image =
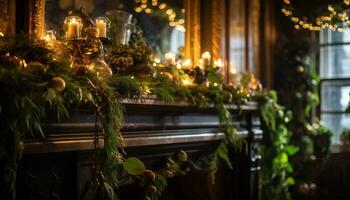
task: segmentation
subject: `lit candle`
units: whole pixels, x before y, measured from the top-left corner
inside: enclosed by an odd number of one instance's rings
[[[78,21],[73,17],[68,23],[67,37],[70,38],[76,38],[80,37],[80,25]]]
[[[174,65],[175,61],[175,54],[174,54],[170,52],[168,53],[166,53],[165,56],[166,60],[168,65]]]
[[[199,59],[199,63],[198,64],[199,68],[203,69],[204,68],[203,63],[203,59]]]
[[[48,47],[52,48],[54,47],[55,39],[56,41],[55,31],[51,30],[50,31],[46,31],[45,35],[41,38],[47,42]]]
[[[182,65],[179,63],[176,64],[177,69],[182,69]]]
[[[221,59],[219,59],[214,62],[215,67],[222,68],[223,67],[223,63]]]
[[[209,52],[207,51],[203,53],[202,56],[203,63],[205,67],[208,66],[210,66],[211,62],[211,56]]]
[[[190,59],[186,59],[182,64],[183,68],[186,69],[190,69],[192,66],[192,60]]]
[[[104,20],[100,19],[97,19],[96,22],[96,28],[97,28],[99,33],[99,37],[104,38],[108,37],[107,36],[107,24]]]

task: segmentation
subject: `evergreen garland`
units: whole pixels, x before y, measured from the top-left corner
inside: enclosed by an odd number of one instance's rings
[[[214,68],[210,68],[208,72],[209,84],[215,81],[216,85],[205,86],[196,84],[189,86],[182,85],[181,80],[189,77],[184,71],[171,66],[153,69],[146,71],[136,71],[130,74],[120,74],[117,68],[129,67],[132,72],[135,65],[150,66],[148,50],[138,50],[147,47],[140,44],[111,50],[109,63],[119,63],[114,69],[116,73],[110,80],[103,79],[88,71],[83,76],[78,72],[71,70],[69,62],[61,58],[54,58],[52,52],[46,48],[42,41],[21,36],[15,39],[1,39],[0,60],[0,88],[3,94],[0,100],[0,113],[2,132],[0,140],[1,180],[2,192],[9,200],[15,197],[14,188],[18,159],[20,159],[23,146],[22,139],[30,137],[46,137],[41,125],[49,110],[56,112],[58,120],[63,117],[69,117],[69,111],[71,107],[83,104],[89,104],[96,109],[96,113],[102,124],[104,135],[104,149],[101,153],[102,162],[96,165],[96,174],[90,182],[88,191],[95,195],[96,199],[117,199],[116,190],[125,176],[136,178],[147,172],[147,176],[152,177],[154,173],[156,178],[149,187],[155,192],[145,194],[147,198],[157,199],[166,186],[166,178],[171,178],[168,172],[183,174],[179,167],[184,160],[181,156],[169,164],[166,169],[155,173],[145,169],[142,162],[135,159],[124,159],[123,154],[117,151],[125,146],[120,131],[123,124],[123,107],[120,102],[120,98],[140,98],[144,95],[154,95],[166,102],[172,102],[176,100],[187,100],[201,108],[205,108],[212,105],[216,107],[221,128],[226,137],[213,155],[211,175],[214,179],[219,160],[224,160],[232,169],[232,164],[229,158],[229,149],[242,150],[244,142],[237,137],[237,131],[232,122],[232,115],[225,105],[234,103],[239,106],[250,100],[259,100],[263,119],[267,128],[263,159],[269,170],[276,170],[263,173],[265,178],[276,172],[274,182],[268,185],[278,192],[286,192],[293,179],[289,176],[291,169],[288,157],[297,151],[292,146],[288,146],[289,134],[285,126],[290,116],[285,114],[284,109],[277,104],[276,96],[263,94],[257,84],[257,80],[249,74],[243,74],[239,84],[232,86],[225,85]]]

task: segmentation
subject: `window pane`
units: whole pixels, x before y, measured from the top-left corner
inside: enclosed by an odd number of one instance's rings
[[[323,44],[337,43],[350,42],[350,33],[349,31],[342,33],[343,32],[333,31],[326,29],[327,30],[322,30],[320,33],[320,43]],[[349,29],[348,27],[347,29]]]
[[[340,142],[340,136],[341,132],[345,129],[350,129],[350,115],[342,114],[322,114],[321,117],[321,119],[329,129],[333,131],[332,143],[335,144],[339,144]]]
[[[350,81],[329,81],[325,82],[322,82],[321,89],[321,110],[324,111],[341,111],[339,112],[345,111],[346,107],[347,107],[350,100],[349,94],[350,92]]]
[[[340,46],[329,46],[321,47],[320,56],[321,74],[321,78],[338,78],[350,77],[350,45],[342,45]]]

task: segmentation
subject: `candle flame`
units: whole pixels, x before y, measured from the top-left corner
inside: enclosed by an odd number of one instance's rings
[[[216,67],[220,67],[220,68],[224,66],[222,61],[223,60],[219,59],[215,61],[214,64]]]

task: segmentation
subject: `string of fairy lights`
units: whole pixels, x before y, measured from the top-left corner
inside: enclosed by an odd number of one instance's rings
[[[185,20],[181,17],[185,11],[184,9],[181,9],[182,14],[176,13],[176,10],[172,8],[167,4],[158,0],[134,0],[134,1],[136,5],[134,9],[135,12],[139,13],[143,12],[147,14],[150,14],[157,10],[161,11],[167,17],[169,24],[169,26],[174,27],[180,31],[185,32],[185,28],[184,26]]]
[[[289,18],[292,23],[294,24],[294,28],[299,30],[302,29],[314,31],[319,31],[322,29],[329,29],[333,31],[344,32],[347,30],[341,25],[346,25],[350,26],[350,17],[348,12],[350,9],[350,0],[343,0],[341,6],[336,6],[333,4],[327,4],[327,11],[322,15],[312,19],[307,18],[309,17],[297,16],[295,9],[290,0],[282,0],[283,4],[281,11],[285,16]],[[339,7],[346,7],[346,9],[339,9]]]

